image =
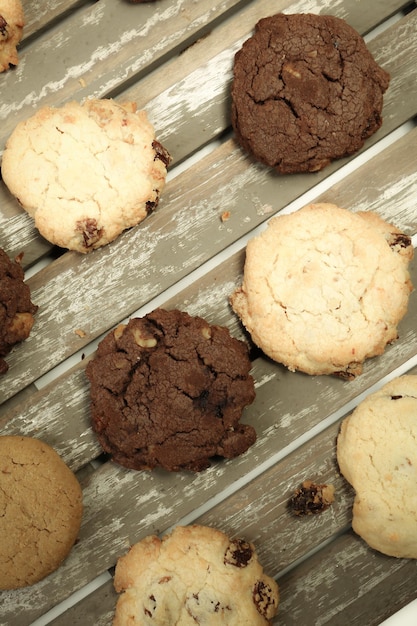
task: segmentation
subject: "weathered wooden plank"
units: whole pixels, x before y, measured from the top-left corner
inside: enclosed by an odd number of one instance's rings
[[[72,99],[81,100],[88,96],[101,96],[112,91],[125,82],[138,77],[163,60],[166,55],[172,55],[209,30],[212,22],[242,4],[245,0],[202,0],[197,3],[190,0],[161,1],[157,4],[145,3],[139,8],[126,1],[115,3],[110,0],[100,0],[80,11],[76,11],[58,24],[50,28],[24,47],[19,65],[14,72],[8,72],[1,76],[0,135],[0,145],[2,149],[5,140],[19,120],[24,119],[32,113],[34,107],[57,104]]]
[[[267,569],[276,574],[324,540],[329,540],[349,523],[352,493],[336,471],[334,443],[337,423],[287,456],[292,443],[334,413],[336,418],[389,373],[416,355],[417,311],[416,291],[411,296],[409,312],[400,326],[400,338],[382,356],[367,362],[363,376],[350,383],[326,377],[310,377],[291,373],[253,352],[253,371],[257,386],[257,400],[245,413],[243,420],[256,426],[258,442],[245,456],[230,462],[219,462],[202,475],[130,472],[109,463],[88,465],[101,454],[89,423],[88,389],[81,352],[91,353],[96,338],[216,254],[263,223],[270,216],[322,179],[318,176],[278,178],[251,163],[229,139],[198,165],[169,182],[161,211],[104,251],[85,259],[68,252],[29,280],[34,292],[42,301],[40,323],[32,337],[11,354],[11,372],[0,383],[0,430],[39,436],[55,446],[79,477],[84,491],[86,507],[80,539],[65,564],[53,575],[32,588],[0,595],[0,623],[24,626],[113,565],[130,543],[151,532],[161,532],[185,518],[220,526],[234,534],[244,534],[255,541]],[[281,576],[282,605],[277,624],[305,623],[305,614],[315,623],[376,624],[415,596],[415,565],[375,555],[351,533],[338,537],[303,563]],[[370,207],[411,234],[416,232],[415,129],[318,198],[356,210]],[[416,11],[374,41],[376,53],[390,66],[394,77],[382,133],[373,138],[372,144],[415,114],[415,41]],[[193,285],[164,301],[168,307],[177,306],[229,326],[234,334],[246,337],[227,300],[241,276],[244,258],[243,239],[234,252],[213,270],[193,275]],[[154,113],[168,127],[168,118],[162,114],[163,93],[174,97],[167,71],[175,65],[182,72],[179,98],[184,104],[179,120],[192,117],[186,107],[189,78],[224,50],[231,50],[243,31],[240,18],[266,2],[240,3],[239,19],[226,19],[222,35],[238,23],[235,38],[209,51],[211,35],[180,55],[188,60],[183,70],[174,58],[136,85],[153,85]],[[285,505],[290,492],[302,479],[313,476],[336,481],[338,500],[329,512],[311,520],[291,520]],[[110,626],[115,597],[111,582],[56,620],[52,624],[87,623]],[[395,2],[380,2],[377,8],[350,1],[333,3],[334,12],[356,14],[361,28],[377,24],[381,11],[393,13]],[[34,391],[31,381],[70,356],[80,362],[41,391]],[[216,135],[216,104],[206,118],[210,139]],[[20,226],[1,204],[17,245]],[[47,245],[38,253],[30,243],[28,265],[49,250]],[[197,116],[201,123],[207,114],[200,91]],[[207,139],[187,144],[181,160]],[[10,395],[6,389],[17,375],[21,379]],[[225,207],[232,212],[229,221],[223,223],[220,218]],[[305,8],[318,7],[314,1],[290,4]],[[417,261],[411,267],[413,282],[417,285]],[[221,124],[228,124],[223,107]],[[25,223],[22,232],[27,233],[31,227]],[[350,584],[357,572],[360,581]],[[23,365],[21,354],[30,355]],[[4,240],[11,242],[9,229]],[[191,123],[187,133],[196,132]],[[176,141],[182,131],[168,140]],[[86,331],[85,339],[77,331]]]
[[[316,576],[309,586],[308,601],[299,598],[293,603],[292,594],[294,583],[292,570],[282,576],[278,574],[324,542],[336,537],[350,524],[354,492],[338,471],[336,456],[336,437],[342,420],[338,420],[318,435],[265,471],[208,511],[190,521],[220,528],[231,536],[243,536],[255,543],[259,557],[266,571],[282,580],[282,599],[284,607],[290,605],[292,610],[280,611],[277,623],[282,624],[308,623],[317,624],[316,619],[324,619],[321,623],[327,623],[327,615],[323,618],[323,607],[319,605],[326,569],[326,562],[317,564],[317,559],[313,556]],[[382,557],[379,580],[374,583],[374,552],[360,541],[361,576],[368,589],[362,593],[387,595],[389,599],[382,608],[383,612],[376,612],[375,601],[372,610],[376,624],[417,595],[414,585],[406,585],[394,602],[387,590],[391,584],[391,576],[399,560]],[[287,508],[288,501],[293,492],[305,478],[334,485],[336,500],[330,509],[321,515],[304,518],[295,518]],[[100,624],[110,624],[116,598],[110,580],[101,590],[61,616],[53,622],[54,626],[67,623],[80,623],[82,616],[93,614]],[[367,602],[353,603],[346,590],[350,593],[348,574],[342,570],[335,579],[328,579],[324,592],[332,594],[335,609],[331,614],[332,619],[345,618],[347,609],[358,618],[365,609],[368,616],[371,612]],[[336,561],[357,559],[356,549],[350,554],[352,541],[349,537],[347,548],[336,539],[331,545],[334,554],[337,545]],[[316,604],[314,611],[314,620],[300,622],[300,612],[293,612],[293,606],[298,604],[309,615],[309,604]],[[302,582],[298,583],[299,567],[295,566],[296,584],[302,589]],[[372,623],[365,619],[348,623],[361,624]],[[131,535],[131,542],[139,540],[143,535]],[[286,589],[292,598],[286,598]],[[301,573],[306,568],[301,564]],[[320,606],[319,617],[316,608]]]
[[[290,184],[288,177],[278,178],[254,165],[249,167],[240,151],[227,143],[175,179],[167,189],[163,207],[137,228],[126,233],[114,244],[82,257],[74,253],[68,253],[36,274],[30,281],[34,302],[39,305],[36,323],[28,340],[16,348],[9,359],[11,367],[0,389],[0,400],[3,401],[97,337],[212,256],[261,223],[288,201],[285,191],[286,184]],[[390,201],[385,203],[383,193],[379,207],[372,189],[373,207],[396,221],[398,208],[394,201],[402,207],[401,225],[409,232],[416,232],[415,198],[417,191],[413,170],[417,152],[414,130],[388,149],[393,158],[388,172],[378,167],[380,160],[386,161],[385,153],[376,157],[373,176],[374,189],[386,190],[390,186]],[[369,170],[362,168],[349,176],[346,190],[356,179],[355,189],[367,189]],[[231,214],[230,220],[223,225],[220,218],[224,208],[223,197]],[[348,194],[344,206],[350,206]],[[118,296],[123,283],[123,297]],[[23,361],[21,354],[31,355]],[[85,335],[76,334],[81,329]]]
[[[51,606],[51,597],[60,600],[107,569],[128,544],[151,532],[161,532],[236,482],[250,475],[253,470],[274,462],[275,457],[301,435],[368,389],[373,383],[416,353],[416,335],[417,293],[413,292],[410,307],[411,314],[405,319],[410,328],[400,330],[401,340],[388,347],[384,355],[367,364],[364,374],[351,383],[327,377],[308,377],[298,373],[291,373],[261,357],[254,362],[253,374],[257,385],[257,394],[254,404],[246,411],[242,421],[252,424],[257,430],[258,440],[248,453],[230,462],[220,462],[198,476],[187,474],[170,475],[160,471],[150,473],[127,471],[110,463],[101,466],[83,485],[86,508],[80,539],[69,560],[53,575],[36,587],[36,601],[32,611],[42,611]],[[42,404],[36,405],[36,395],[32,402],[25,402],[26,415],[20,408],[14,412],[15,418],[4,425],[2,432],[18,432],[40,436],[57,447],[73,469],[80,463],[79,456],[86,462],[87,455],[98,451],[88,420],[88,398],[86,380],[77,394],[71,377],[61,388],[59,382],[51,385],[46,394],[38,394]],[[312,454],[318,475],[326,475],[335,436],[332,432],[328,449],[320,445]],[[27,606],[27,599],[35,593],[31,588],[15,594],[21,605]],[[68,421],[78,417],[81,421],[80,430],[68,431],[73,424]],[[16,609],[10,598],[6,598],[5,610],[15,613]],[[303,453],[303,471],[313,472],[314,462],[310,469]],[[275,515],[275,503],[283,510],[283,499],[274,503],[270,515]],[[284,477],[296,471],[288,460],[290,471],[281,470]],[[34,615],[25,609],[23,619],[33,619]],[[268,515],[263,511],[263,530],[268,523]],[[250,526],[251,515],[246,511],[246,527]],[[322,464],[317,462],[320,449],[324,454]],[[54,406],[47,407],[50,397],[54,398]],[[266,495],[265,505],[271,507],[271,500]],[[297,557],[289,550],[289,562]],[[296,482],[301,482],[302,476],[300,472]],[[81,406],[73,410],[81,398]],[[246,502],[240,492],[239,501]],[[272,482],[267,492],[273,492]],[[320,537],[318,532],[312,541]],[[414,267],[413,279],[417,277]],[[90,560],[91,550],[95,556]]]
[[[255,22],[262,16],[283,9],[294,11],[300,10],[299,3],[281,2],[278,7],[272,0],[264,0],[239,13],[238,28],[227,21],[224,31],[217,35],[217,29],[210,36],[194,45],[155,74],[145,77],[130,89],[119,94],[120,99],[135,99],[141,108],[147,109],[160,137],[171,152],[177,163],[219,134],[229,125],[229,87],[234,53],[251,31]],[[31,220],[27,218],[4,187],[0,185],[0,207],[6,223],[0,231],[0,241],[11,255],[25,251],[24,263],[29,266],[50,247],[37,233]],[[308,8],[319,12],[331,12],[349,19],[362,33],[404,3],[380,2],[371,22],[370,12],[365,11],[366,18],[361,23],[360,16],[363,3],[347,1],[335,4],[312,3]],[[20,103],[16,119],[9,113],[0,131],[4,133],[0,142],[0,148],[18,120],[31,113],[26,110],[20,111]],[[409,112],[399,115],[397,101],[391,123],[394,127],[409,117]],[[310,182],[321,180],[344,162],[339,162],[315,177],[309,177]],[[61,88],[58,100],[56,94],[50,94],[51,104],[62,102],[65,98]],[[147,56],[141,47],[136,45],[138,55],[142,52],[142,59]],[[413,53],[409,50],[408,68],[412,63]],[[407,85],[415,85],[416,81],[410,76]],[[161,91],[161,86],[168,82],[172,86]],[[371,42],[370,47],[373,52],[377,42]],[[391,59],[393,52],[390,48],[387,59]],[[392,47],[396,37],[389,37]],[[384,133],[393,128],[386,126]],[[156,90],[158,96],[150,98]],[[414,103],[416,98],[410,98],[409,102]],[[76,93],[71,97],[78,97]]]
[[[30,37],[34,36],[53,22],[60,19],[64,19],[64,17],[80,7],[87,4],[91,4],[93,0],[47,0],[42,2],[30,0],[22,0],[22,5],[24,10],[25,20],[25,25],[23,33],[22,45]]]
[[[415,114],[417,82],[415,74],[417,70],[413,62],[416,45],[414,34],[417,24],[417,10],[394,27],[373,42],[384,57],[384,64],[391,72],[393,76],[391,86],[386,95],[384,127],[367,142],[366,147],[370,146]],[[192,87],[195,76],[184,86],[179,85],[169,93],[164,92],[161,97],[149,103],[149,110],[161,129],[161,134],[175,158],[181,158],[204,142],[201,137],[209,139],[216,128],[224,128],[224,111],[228,110],[224,88],[218,99],[214,99],[208,102],[213,108],[206,119],[204,113],[194,117],[191,109],[190,94],[194,94]],[[35,231],[32,220],[18,206],[2,184],[0,188],[0,244],[12,257],[24,250],[24,264],[31,265],[40,256],[44,255],[50,247]],[[248,177],[257,176],[260,186],[273,185],[282,206],[327,177],[346,163],[349,159],[343,159],[331,165],[320,173],[285,177],[278,177],[261,166],[250,164],[249,160],[239,149],[235,152],[231,151],[227,157],[218,156],[219,159],[233,157],[242,162],[242,167],[248,166]],[[161,203],[160,210],[165,206],[165,200],[168,196],[170,184],[168,184]],[[198,85],[207,78],[207,67],[198,79]],[[203,177],[202,169],[196,171],[196,176]],[[221,168],[229,167],[227,163],[219,163]],[[223,199],[218,201],[220,207],[226,203]],[[405,40],[404,45],[398,46],[398,42]],[[194,188],[195,180],[188,183]],[[233,197],[226,204],[233,203]]]
[[[376,552],[371,552],[357,536],[350,532],[336,540],[278,581],[281,587],[282,599],[279,615],[275,623],[287,626],[294,626],[300,623],[317,626],[328,624],[339,626],[350,624],[354,626],[373,626],[379,624],[404,605],[416,597],[415,583],[417,571],[417,562],[391,558]]]

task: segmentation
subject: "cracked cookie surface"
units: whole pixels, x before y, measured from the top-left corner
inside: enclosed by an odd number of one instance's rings
[[[376,63],[360,35],[343,20],[329,15],[297,14],[279,14],[259,20],[252,35],[235,55],[232,91],[232,122],[238,142],[258,160],[282,173],[319,171],[333,160],[352,154],[361,148],[364,143],[382,124],[381,114],[384,94],[389,85],[389,74]]]
[[[22,5],[20,0],[0,0],[0,72],[7,70],[12,66],[18,65],[18,56],[17,47],[22,38],[24,23],[24,14]]]
[[[417,375],[403,375],[389,382],[376,392],[369,395],[342,423],[337,442],[337,458],[340,471],[355,490],[352,527],[372,548],[388,555],[403,558],[417,558],[417,495],[416,491],[417,473]]]
[[[0,375],[8,372],[8,365],[4,358],[16,344],[28,338],[34,323],[34,315],[39,308],[31,302],[31,296],[29,287],[24,281],[24,272],[18,256],[13,262],[0,247]]]
[[[278,586],[274,580],[265,574],[257,556],[254,545],[242,539],[229,539],[222,531],[204,526],[193,525],[184,527],[178,526],[161,540],[155,536],[148,536],[133,546],[127,554],[119,559],[116,568],[114,583],[117,592],[123,592],[117,603],[113,626],[124,626],[133,623],[143,626],[159,625],[184,626],[197,624],[239,626],[258,626],[267,625],[277,612],[279,600]]]
[[[0,589],[14,589],[34,584],[56,570],[69,553],[77,537],[82,517],[82,491],[76,477],[53,448],[39,439],[17,436],[0,436],[0,536]]]
[[[244,407],[252,402],[255,396],[253,380],[249,373],[251,365],[246,344],[232,337],[226,328],[209,324],[203,319],[178,310],[167,311],[158,309],[140,318],[133,318],[125,325],[120,325],[102,340],[92,361],[88,363],[86,373],[90,382],[92,423],[102,448],[119,464],[134,469],[152,469],[158,466],[170,471],[184,469],[199,471],[207,468],[213,456],[232,458],[246,451],[256,440],[254,427],[239,423]]]
[[[2,161],[2,174],[5,184],[27,212],[32,216],[40,233],[53,244],[83,253],[87,253],[112,241],[125,230],[136,225],[157,207],[160,195],[165,183],[167,167],[172,158],[156,139],[154,129],[145,111],[137,111],[135,102],[119,104],[112,100],[100,100],[90,99],[81,104],[72,101],[59,108],[43,107],[31,117],[17,125],[7,142]]]
[[[407,311],[409,296],[412,289],[408,269],[409,262],[413,255],[413,247],[410,238],[372,212],[354,213],[331,204],[324,203],[309,205],[291,214],[278,216],[271,219],[265,231],[247,244],[243,283],[231,296],[231,304],[256,344],[269,356],[292,370],[299,370],[309,374],[334,374],[347,379],[354,377],[362,372],[362,365],[366,358],[382,354],[387,344],[395,340],[398,334],[397,325]]]

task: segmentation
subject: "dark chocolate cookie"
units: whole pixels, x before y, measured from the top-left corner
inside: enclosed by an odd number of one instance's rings
[[[4,374],[8,369],[8,365],[4,358],[11,350],[14,345],[26,339],[29,335],[33,325],[34,319],[33,315],[37,311],[38,307],[31,302],[30,288],[24,283],[24,273],[18,257],[14,262],[8,256],[1,248],[0,251],[0,374]]]
[[[210,466],[210,457],[219,456],[233,458],[247,450],[257,438],[253,427],[239,423],[243,408],[255,399],[254,382],[249,373],[251,365],[246,344],[232,337],[226,328],[209,324],[201,318],[176,310],[169,311],[158,309],[140,318],[132,318],[127,325],[120,325],[103,339],[94,358],[87,366],[86,373],[90,382],[92,422],[102,448],[119,464],[132,469],[151,469],[159,466],[170,471],[186,469],[198,472]]]
[[[389,85],[389,74],[376,63],[360,35],[342,19],[327,15],[299,14],[278,14],[260,20],[257,24],[253,36],[246,41],[235,57],[232,90],[232,122],[238,143],[256,159],[281,173],[312,172],[320,170],[333,160],[355,153],[382,124],[383,95]]]

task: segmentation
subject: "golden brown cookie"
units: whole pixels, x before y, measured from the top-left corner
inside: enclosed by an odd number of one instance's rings
[[[7,141],[2,162],[2,176],[11,193],[16,196],[23,207],[34,219],[36,227],[47,240],[61,247],[85,253],[111,242],[126,229],[136,225],[155,209],[164,186],[170,155],[156,139],[154,130],[145,111],[137,111],[135,102],[120,104],[108,99],[99,100],[91,99],[81,104],[70,102],[59,108],[43,107],[28,119],[18,124]]]
[[[341,472],[355,490],[352,525],[354,530],[373,548],[387,555],[403,558],[417,558],[417,375],[405,375],[392,380],[377,391],[369,395],[342,423],[337,442],[337,458]]]
[[[161,540],[155,536],[149,536],[133,546],[127,554],[119,559],[116,568],[114,582],[116,592],[123,592],[117,603],[113,626],[127,626],[134,623],[143,626],[175,625],[192,626],[199,624],[210,626],[266,626],[277,613],[279,598],[278,584],[263,572],[253,545],[242,539],[229,539],[223,532],[209,527],[194,525],[185,527],[179,526]]]
[[[243,283],[231,296],[231,303],[256,344],[271,358],[283,364],[292,371],[299,370],[309,374],[334,374],[349,379],[361,373],[364,360],[383,353],[386,345],[397,338],[397,325],[407,311],[409,295],[412,287],[407,266],[414,253],[411,239],[373,212],[354,213],[331,204],[311,204],[291,214],[271,218],[266,230],[247,244]]]
[[[0,72],[7,70],[12,65],[18,65],[18,58],[17,47],[22,37],[24,22],[24,17],[23,8],[20,0],[0,0]]]
[[[58,568],[69,553],[78,535],[82,514],[82,493],[81,488],[75,476],[54,449],[39,439],[19,436],[0,436],[0,525],[0,589],[14,589],[34,584]]]

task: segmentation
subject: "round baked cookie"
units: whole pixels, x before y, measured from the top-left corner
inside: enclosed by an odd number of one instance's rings
[[[4,359],[15,345],[28,337],[33,326],[34,316],[38,307],[31,302],[31,296],[29,287],[24,281],[24,272],[21,265],[21,257],[17,257],[13,262],[0,247],[0,375],[8,371],[8,364]]]
[[[16,66],[18,62],[17,46],[21,40],[24,26],[24,14],[22,5],[20,0],[0,0],[0,72],[8,70],[11,65]]]
[[[256,25],[254,34],[243,45],[235,56],[232,90],[232,123],[236,137],[241,146],[256,159],[281,173],[312,172],[320,170],[332,161],[356,152],[382,124],[381,114],[384,94],[389,84],[389,74],[376,63],[360,35],[343,20],[329,15],[297,14],[278,14],[260,20]]]
[[[416,490],[417,470],[417,375],[404,375],[389,382],[376,392],[369,395],[342,423],[337,442],[337,458],[340,471],[355,490],[352,527],[372,548],[385,554],[401,558],[417,558],[417,494]]]
[[[398,337],[397,324],[407,311],[409,295],[412,287],[407,266],[414,253],[410,238],[372,212],[351,212],[335,205],[322,203],[309,205],[293,213],[272,218],[265,231],[248,242],[246,253],[243,283],[231,296],[231,304],[256,344],[271,358],[283,364],[292,371],[299,370],[308,374],[333,374],[349,379],[361,373],[364,360],[383,353],[386,345]]]
[[[0,501],[0,537],[0,589],[14,589],[31,585],[39,581],[57,569],[69,553],[77,537],[82,517],[82,492],[76,477],[53,448],[36,438],[17,436],[0,436],[0,474],[1,478]]]
[[[81,104],[71,101],[60,108],[42,107],[33,116],[18,124],[7,141],[2,162],[2,173],[5,184],[27,212],[34,218],[35,225],[45,238],[58,246],[85,253],[111,242],[126,229],[136,225],[155,209],[165,182],[167,165],[170,161],[170,155],[155,138],[154,130],[145,111],[136,111],[136,103],[119,104],[109,99],[90,99]]]
[[[155,536],[149,536],[133,546],[127,554],[119,559],[115,570],[114,585],[117,592],[123,592],[117,603],[113,626],[126,626],[133,623],[143,626],[155,626],[168,624],[220,626],[255,626],[268,625],[277,612],[279,600],[279,591],[277,583],[264,573],[253,544],[241,539],[230,539],[223,532],[209,527],[195,525],[183,527],[178,526],[161,540]]]
[[[249,373],[251,365],[246,344],[232,337],[226,328],[209,324],[201,318],[193,317],[182,311],[157,309],[141,318],[133,318],[125,325],[120,325],[106,336],[99,345],[95,357],[87,364],[86,373],[90,383],[92,424],[102,447],[117,463],[132,469],[152,469],[158,466],[170,471],[184,469],[199,471],[207,468],[213,456],[232,458],[246,451],[257,440],[254,427],[238,423],[244,407],[252,402],[255,396],[253,380]]]

